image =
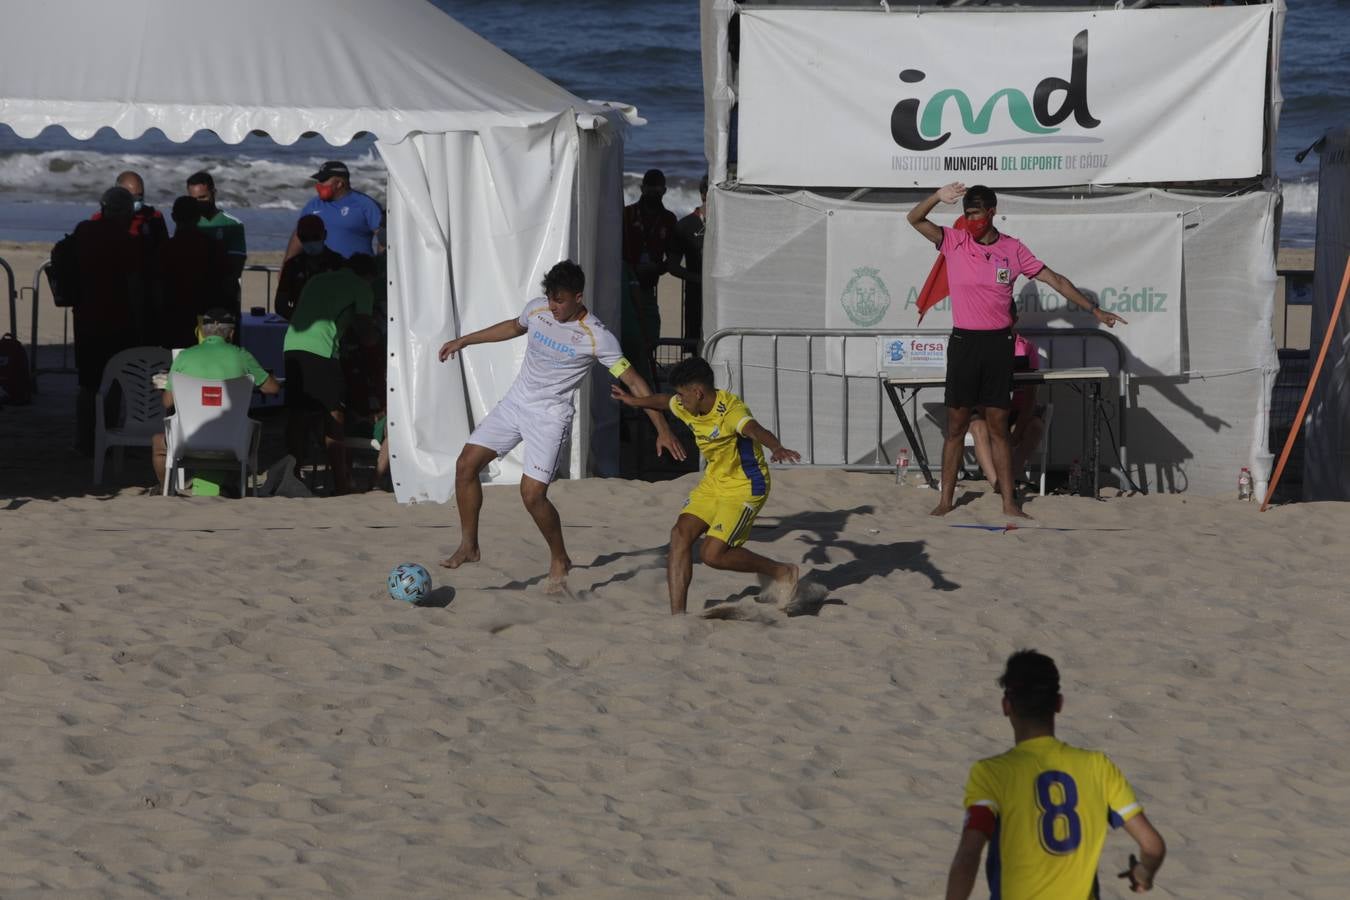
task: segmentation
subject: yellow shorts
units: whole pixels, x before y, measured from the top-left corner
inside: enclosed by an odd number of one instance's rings
[[[767,494],[756,497],[740,492],[731,493],[721,492],[704,482],[699,482],[689,497],[681,513],[694,516],[709,525],[706,535],[723,541],[730,547],[740,547],[748,538],[752,524],[768,498]]]

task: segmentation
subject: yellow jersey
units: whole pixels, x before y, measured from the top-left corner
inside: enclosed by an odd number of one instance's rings
[[[730,392],[718,389],[712,409],[706,414],[699,416],[686,409],[677,396],[671,396],[670,411],[693,431],[698,449],[707,461],[703,482],[721,493],[737,493],[755,497],[767,496],[770,488],[769,470],[760,444],[741,433],[753,416],[740,398]]]
[[[1096,873],[1108,826],[1114,829],[1143,810],[1126,778],[1104,753],[1076,748],[1049,735],[1022,741],[1006,753],[974,763],[964,793],[968,827],[980,827],[974,822],[993,813],[993,831],[985,867],[992,900],[1020,900],[1027,897],[1043,900],[1087,900],[1098,896]]]

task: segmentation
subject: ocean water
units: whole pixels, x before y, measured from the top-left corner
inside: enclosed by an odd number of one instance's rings
[[[641,173],[651,166],[665,170],[668,180],[667,206],[681,215],[697,204],[697,181],[705,170],[698,6],[694,0],[675,3],[634,0],[432,0],[467,26],[582,98],[634,103],[650,124],[632,130],[626,148],[627,189],[631,200]],[[147,200],[167,210],[189,173],[207,168],[215,175],[222,204],[247,223],[252,249],[281,249],[290,232],[296,212],[313,193],[307,177],[325,159],[342,158],[352,167],[354,186],[383,200],[383,167],[369,139],[336,148],[315,137],[286,147],[255,136],[232,147],[205,133],[184,144],[173,144],[156,131],[129,142],[107,130],[82,143],[59,129],[49,129],[34,140],[22,140],[0,125],[0,240],[56,240],[84,216],[119,170],[139,170],[147,182]],[[1285,98],[1277,144],[1277,171],[1286,186],[1282,242],[1309,246],[1315,237],[1317,155],[1311,153],[1301,165],[1293,157],[1329,128],[1350,122],[1350,42],[1338,39],[1350,30],[1350,0],[1290,0],[1284,35],[1281,75]]]

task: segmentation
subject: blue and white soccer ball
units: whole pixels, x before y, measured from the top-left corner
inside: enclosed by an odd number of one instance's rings
[[[388,592],[392,599],[413,604],[421,603],[430,595],[432,588],[431,576],[423,566],[415,563],[403,563],[394,567],[388,577]]]

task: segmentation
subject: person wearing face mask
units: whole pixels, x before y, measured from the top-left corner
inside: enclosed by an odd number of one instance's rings
[[[166,348],[176,349],[196,346],[199,317],[213,307],[229,305],[236,288],[230,280],[228,258],[222,241],[214,240],[198,226],[201,215],[200,203],[190,196],[180,196],[173,204],[171,214],[175,227],[174,235],[161,245],[156,264],[159,294],[159,343]]]
[[[663,202],[666,186],[665,175],[660,169],[650,169],[643,175],[639,200],[623,209],[623,257],[635,276],[639,290],[636,297],[644,343],[645,355],[650,355],[660,337],[661,329],[657,292],[660,277],[670,271],[676,256],[675,240],[677,221],[673,213],[665,208]]]
[[[1042,282],[1109,328],[1124,320],[1092,303],[1066,278],[1050,269],[1016,238],[1002,233],[994,226],[998,199],[991,188],[954,183],[943,186],[908,212],[906,220],[938,249],[945,261],[954,326],[948,343],[945,400],[947,424],[943,450],[940,502],[930,514],[940,517],[953,509],[956,476],[964,448],[964,439],[975,409],[983,416],[989,436],[994,472],[1005,516],[1028,518],[1016,501],[1009,435],[1010,386],[1014,369],[1015,337],[1012,330],[1013,284],[1020,275]],[[940,227],[927,217],[939,203],[954,204],[964,198],[964,220],[959,227]]]
[[[246,262],[247,255],[245,229],[241,222],[218,207],[216,189],[213,177],[205,171],[200,171],[187,178],[187,194],[199,203],[201,217],[197,227],[224,245],[231,279],[236,286],[234,298],[226,305],[238,316],[239,311],[238,282]]]
[[[134,210],[132,195],[121,187],[111,187],[103,193],[100,200],[101,214],[97,219],[79,222],[73,233],[80,280],[77,301],[72,309],[74,354],[79,386],[76,408],[76,450],[83,455],[93,455],[96,398],[107,362],[118,352],[138,345],[139,337],[133,328],[132,301],[144,291],[142,262],[129,229]],[[107,397],[109,411],[115,422],[119,401]]]
[[[312,276],[325,272],[332,272],[342,267],[344,258],[326,245],[327,234],[324,222],[319,216],[311,214],[300,217],[296,227],[296,234],[302,250],[297,254],[286,259],[282,267],[274,300],[274,311],[285,319],[290,319],[305,285]]]
[[[372,197],[351,188],[348,166],[340,161],[328,161],[311,177],[315,182],[315,196],[302,208],[301,217],[313,215],[321,219],[326,229],[328,247],[344,259],[358,253],[369,255],[376,252],[375,237],[382,225],[385,213]],[[297,228],[289,242],[286,254],[288,260],[302,252],[302,241]]]
[[[132,237],[144,239],[147,243],[145,252],[147,257],[152,256],[162,242],[168,238],[168,232],[164,217],[156,208],[144,202],[145,187],[142,177],[134,171],[127,170],[119,174],[115,181],[115,186],[126,190],[131,194],[133,214],[130,222],[129,231]],[[102,215],[102,209],[92,214],[91,219],[98,220]]]
[[[154,344],[158,336],[157,327],[160,312],[152,288],[158,254],[168,239],[168,231],[163,215],[152,206],[144,202],[144,181],[138,173],[129,170],[119,173],[114,186],[125,190],[132,196],[132,216],[129,223],[129,234],[133,239],[134,254],[138,260],[143,274],[142,284],[144,288],[138,295],[130,298],[130,309],[133,330],[139,343]],[[97,222],[103,215],[101,208],[90,217]]]

